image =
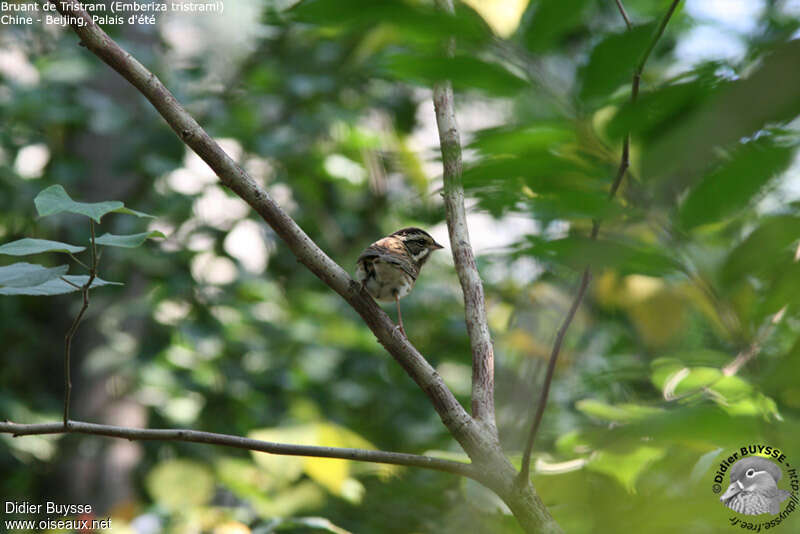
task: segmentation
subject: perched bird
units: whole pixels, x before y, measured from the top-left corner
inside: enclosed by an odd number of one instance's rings
[[[426,231],[413,227],[407,227],[399,230],[373,243],[362,252],[357,261],[355,276],[372,297],[379,301],[396,301],[399,330],[405,335],[400,308],[399,301],[411,291],[422,267],[429,257],[431,252],[443,248]]]
[[[778,488],[777,483],[782,476],[782,471],[774,462],[762,457],[750,457],[741,459],[732,466],[730,473],[730,485],[720,499],[723,504],[734,511],[747,515],[758,515],[766,513],[774,515],[780,513],[780,503],[789,497],[790,492]]]

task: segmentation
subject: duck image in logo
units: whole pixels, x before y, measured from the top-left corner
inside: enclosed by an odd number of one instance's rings
[[[720,500],[725,506],[738,513],[748,515],[770,514],[775,515],[780,513],[780,506],[790,495],[789,491],[778,488],[778,482],[782,477],[782,470],[777,464],[763,457],[747,457],[739,460],[730,469],[730,484],[725,492],[721,495]]]

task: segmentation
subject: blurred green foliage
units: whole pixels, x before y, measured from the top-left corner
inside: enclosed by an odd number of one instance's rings
[[[214,20],[195,16],[164,19],[155,27],[109,27],[110,34],[162,79],[203,125],[266,188],[326,252],[348,269],[368,243],[404,225],[420,225],[444,236],[429,85],[447,77],[454,82],[466,153],[464,180],[469,195],[496,352],[498,421],[505,450],[518,459],[546,356],[585,265],[593,266],[592,287],[566,339],[537,446],[533,478],[542,498],[566,532],[727,532],[729,512],[711,490],[715,466],[733,449],[757,442],[779,447],[791,458],[800,457],[800,340],[798,115],[800,111],[798,16],[781,0],[763,1],[751,30],[737,30],[740,55],[691,62],[681,55],[680,44],[707,22],[680,7],[645,68],[638,102],[629,102],[632,70],[669,1],[625,1],[635,27],[628,32],[613,2],[532,0],[514,34],[501,41],[472,9],[460,4],[451,18],[427,2],[314,0],[286,10],[285,2],[249,2]],[[162,231],[167,237],[136,249],[108,248],[100,262],[103,276],[126,284],[94,291],[90,311],[73,347],[74,417],[120,425],[189,428],[308,444],[367,447],[461,457],[423,395],[385,353],[353,311],[299,264],[274,233],[222,187],[140,96],[63,31],[8,26],[0,38],[21,66],[0,73],[0,243],[36,238],[42,266],[56,273],[65,245],[87,246],[86,220],[68,212],[37,220],[33,196],[49,186],[91,203],[117,199],[158,217],[153,221],[107,212],[100,227],[107,240]],[[122,531],[215,532],[517,532],[514,519],[480,486],[438,473],[325,460],[286,458],[180,443],[124,443],[84,436],[10,438],[0,435],[0,489],[9,501],[90,503]],[[74,296],[0,298],[3,367],[0,371],[0,418],[21,422],[53,421],[61,416],[63,336],[80,304]],[[434,257],[403,307],[409,337],[468,405],[470,364],[459,287],[449,257]],[[616,199],[607,201],[626,133],[632,133],[631,169]],[[734,375],[724,372],[737,355],[749,355]],[[446,42],[455,33],[455,59],[445,59]],[[603,221],[598,241],[588,239],[594,220]],[[800,516],[794,515],[780,528],[797,530]]]

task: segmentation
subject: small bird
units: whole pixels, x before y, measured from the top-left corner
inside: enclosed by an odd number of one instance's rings
[[[379,301],[396,301],[399,329],[405,335],[400,308],[399,299],[407,295],[413,287],[422,267],[429,257],[431,252],[443,248],[424,230],[414,227],[407,227],[399,230],[373,243],[362,252],[357,261],[355,276],[372,297]]]
[[[766,513],[774,515],[780,513],[780,503],[789,497],[790,492],[778,488],[777,483],[782,476],[782,471],[776,464],[766,458],[758,457],[750,457],[737,461],[731,469],[730,476],[731,483],[724,494],[720,497],[720,501],[735,512],[747,515],[758,515]]]

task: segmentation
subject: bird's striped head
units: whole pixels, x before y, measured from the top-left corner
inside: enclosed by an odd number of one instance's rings
[[[400,239],[414,260],[420,266],[425,263],[432,251],[445,248],[439,244],[425,231],[419,228],[413,227],[408,227],[399,230],[391,234],[391,237],[396,237]]]

